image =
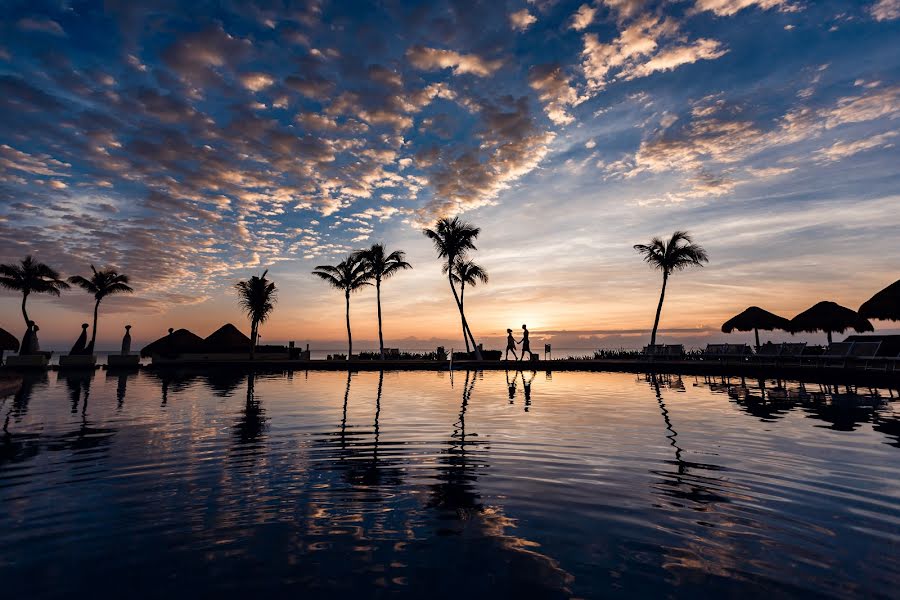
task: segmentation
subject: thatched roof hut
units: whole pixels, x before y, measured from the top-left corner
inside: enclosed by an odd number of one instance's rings
[[[0,329],[0,352],[7,351],[18,352],[19,348],[19,342],[16,337],[5,330]]]
[[[900,279],[877,293],[860,307],[859,313],[863,318],[896,321],[900,321]]]
[[[751,306],[739,314],[725,322],[722,326],[721,330],[725,333],[730,333],[734,331],[755,331],[756,347],[759,348],[760,344],[758,331],[761,330],[769,331],[774,330],[781,330],[790,331],[790,321],[787,319],[755,306]]]
[[[873,325],[866,319],[853,310],[829,301],[822,301],[791,319],[791,333],[821,331],[826,332],[829,344],[832,342],[832,332],[842,333],[849,328],[859,333],[875,331]]]
[[[142,348],[141,353],[141,357],[149,357],[153,355],[169,356],[178,354],[203,352],[203,346],[204,340],[195,334],[186,329],[178,329]]]
[[[203,341],[204,351],[208,353],[222,354],[223,353],[249,353],[250,349],[250,338],[238,330],[233,324],[227,323],[211,334]]]

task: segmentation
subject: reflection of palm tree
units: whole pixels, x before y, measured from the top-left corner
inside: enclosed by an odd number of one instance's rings
[[[453,266],[459,257],[463,257],[471,250],[475,250],[474,241],[480,233],[480,229],[462,221],[455,217],[451,219],[443,218],[438,220],[433,229],[422,230],[425,236],[432,240],[439,258],[446,259],[442,271],[448,274],[449,283],[461,317],[464,335],[467,345],[470,340],[477,360],[481,360],[481,354],[465,316],[460,298],[457,293],[453,278]]]
[[[275,284],[266,278],[267,269],[259,276],[252,276],[249,280],[236,282],[235,287],[238,294],[238,302],[251,321],[250,350],[251,361],[254,357],[259,333],[259,325],[266,321],[274,308],[277,290]]]
[[[70,288],[68,284],[61,280],[58,272],[45,264],[37,262],[30,255],[16,264],[0,264],[0,288],[21,292],[23,296],[21,306],[22,313],[27,327],[29,322],[26,306],[28,296],[32,293],[44,293],[59,296],[61,291]]]
[[[128,285],[129,279],[127,275],[120,274],[113,269],[108,269],[97,271],[95,267],[90,265],[92,273],[88,278],[78,275],[67,278],[70,283],[77,286],[94,296],[95,300],[93,315],[93,326],[91,340],[85,350],[85,354],[92,354],[96,340],[99,305],[104,297],[121,293],[132,293],[133,289]]]
[[[262,409],[260,401],[255,397],[255,374],[251,372],[247,376],[247,386],[245,407],[234,428],[237,438],[238,445],[242,446],[256,443],[260,438],[266,427],[266,422],[265,411]]]
[[[344,292],[346,304],[346,324],[348,339],[348,350],[347,361],[351,360],[352,354],[352,336],[350,322],[350,294],[370,284],[366,265],[358,255],[352,254],[335,266],[327,265],[317,266],[312,273],[333,287]]]
[[[380,290],[382,280],[387,279],[402,270],[411,269],[411,265],[405,261],[405,253],[401,251],[394,251],[386,255],[383,244],[373,244],[370,248],[356,253],[359,258],[364,262],[369,277],[375,280],[380,354],[382,361],[385,357],[382,327],[382,316]]]
[[[701,266],[708,261],[707,253],[701,246],[694,244],[690,235],[683,231],[676,231],[667,242],[655,236],[648,245],[638,244],[633,248],[643,255],[645,261],[663,274],[663,282],[650,342],[651,347],[656,344],[656,336],[665,294],[667,281],[672,273],[692,266]]]
[[[456,259],[450,272],[453,281],[460,284],[459,301],[460,305],[460,309],[464,314],[464,292],[466,285],[474,287],[479,281],[484,284],[488,284],[489,278],[487,271],[482,267],[464,256],[461,256]],[[469,343],[464,331],[464,336],[467,352],[469,351]]]
[[[663,400],[657,375],[655,373],[650,375],[651,379],[651,384],[655,391],[657,401],[659,406],[668,432],[666,436],[669,440],[670,444],[675,450],[675,457],[679,468],[679,472],[682,473],[685,467],[681,457],[682,455],[682,450],[677,443],[677,433],[673,428],[669,413]]]

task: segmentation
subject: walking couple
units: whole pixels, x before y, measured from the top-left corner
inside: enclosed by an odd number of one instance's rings
[[[530,361],[534,355],[530,349],[529,332],[525,324],[522,325],[523,335],[522,340],[515,340],[511,329],[507,329],[508,334],[506,352],[504,357],[507,361],[509,352],[512,352],[515,360],[521,360],[524,356],[525,352],[528,352]],[[522,344],[521,356],[518,356],[516,352],[516,344]]]

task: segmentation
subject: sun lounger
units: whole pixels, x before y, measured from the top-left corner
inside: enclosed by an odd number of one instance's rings
[[[667,344],[664,348],[663,354],[667,359],[674,360],[681,360],[684,356],[684,346],[681,344]]]
[[[837,367],[841,368],[846,367],[847,361],[850,357],[850,353],[853,347],[853,342],[834,342],[827,347],[821,357],[819,362],[822,366],[829,367]]]
[[[727,351],[728,345],[726,344],[708,344],[705,351],[704,350],[701,356],[701,360],[718,361],[722,361]]]
[[[129,355],[114,355],[112,354],[107,357],[107,366],[110,368],[129,368],[138,367],[140,364],[140,358],[137,354]]]
[[[877,355],[881,345],[881,341],[874,341],[864,342],[854,341],[849,353],[849,360],[856,366],[861,366],[867,370],[869,367],[880,359]]]
[[[645,358],[651,359],[655,357],[662,357],[665,350],[665,346],[661,344],[654,345],[648,345],[643,348],[642,352],[642,356]]]
[[[784,347],[784,344],[767,343],[760,346],[752,357],[755,363],[762,365],[776,365]]]
[[[96,365],[96,356],[92,354],[85,355],[61,355],[59,361],[59,366],[61,369],[66,368],[94,368]]]
[[[13,368],[45,368],[48,366],[51,353],[41,353],[37,354],[9,356],[6,360],[6,366]]]

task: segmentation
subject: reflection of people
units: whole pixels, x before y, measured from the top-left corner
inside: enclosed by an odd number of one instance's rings
[[[520,359],[523,359],[525,352],[528,352],[530,361],[534,355],[530,349],[529,333],[525,324],[523,324],[522,326],[523,334],[523,339],[519,342],[522,346]]]
[[[126,325],[125,328],[126,331],[122,341],[121,350],[121,356],[128,356],[130,353],[131,339],[130,330],[132,326],[130,325]]]
[[[71,349],[68,355],[78,355],[83,354],[86,346],[87,340],[87,328],[90,326],[86,323],[83,323],[81,332],[75,343]]]
[[[531,377],[527,380],[525,379],[524,372],[522,373],[523,389],[524,396],[525,400],[525,411],[528,411],[531,404],[531,386],[535,376],[536,376],[536,371],[531,371]]]
[[[506,352],[504,358],[507,361],[509,352],[512,352],[515,360],[518,360],[518,356],[516,352],[516,342],[512,334],[512,330],[508,328],[507,331],[508,334],[507,339],[507,343]]]
[[[516,391],[516,382],[518,375],[518,371],[510,382],[509,373],[507,369],[506,374],[506,380],[507,384],[510,403],[514,402]]]

